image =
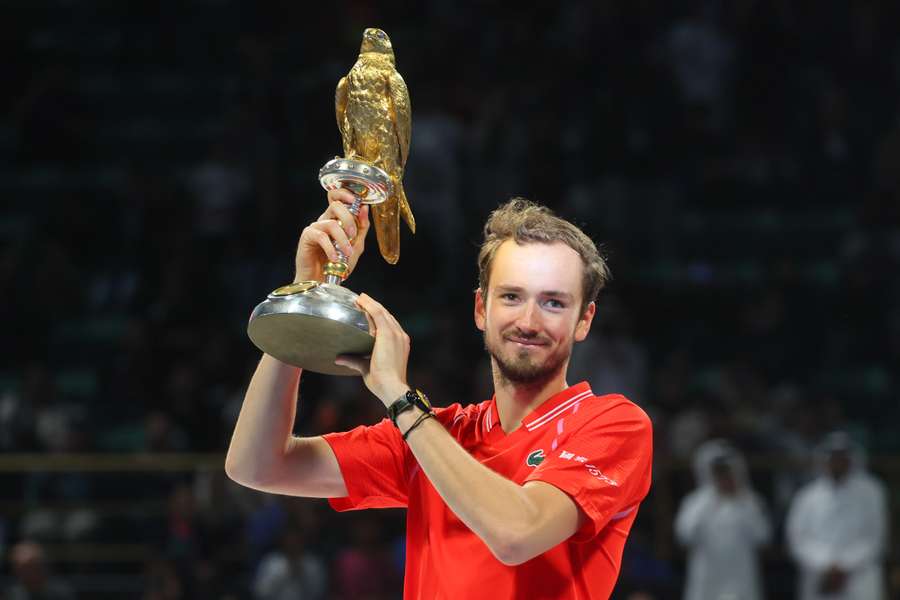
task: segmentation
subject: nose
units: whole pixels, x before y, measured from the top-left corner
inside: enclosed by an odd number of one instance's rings
[[[537,307],[533,301],[524,303],[516,321],[516,325],[521,332],[525,334],[533,334],[538,332],[539,319]]]

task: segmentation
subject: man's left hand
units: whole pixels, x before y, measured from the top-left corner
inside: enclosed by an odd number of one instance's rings
[[[398,322],[382,305],[366,294],[361,294],[357,303],[367,316],[371,332],[375,337],[375,344],[370,358],[362,358],[358,356],[340,355],[334,363],[348,367],[360,373],[367,388],[381,400],[385,407],[389,406],[409,389],[406,379],[407,365],[410,348],[410,339]]]

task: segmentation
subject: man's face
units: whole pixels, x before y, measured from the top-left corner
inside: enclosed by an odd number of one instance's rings
[[[849,471],[851,466],[851,460],[849,451],[845,450],[834,450],[829,454],[827,467],[830,475],[835,481],[839,481],[843,479]]]
[[[736,494],[737,490],[737,482],[733,470],[727,462],[721,461],[713,464],[712,469],[713,481],[716,488],[719,493],[726,496],[732,496]]]
[[[563,243],[544,244],[536,243],[521,245],[508,239],[498,249],[493,259],[487,293],[476,292],[475,313],[476,326],[484,332],[485,345],[504,377],[515,383],[535,383],[550,379],[565,369],[574,342],[583,340],[588,332],[596,308],[592,302],[581,315],[582,291],[582,260],[575,251]]]

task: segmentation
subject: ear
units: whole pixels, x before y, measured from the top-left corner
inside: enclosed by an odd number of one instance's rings
[[[590,330],[592,322],[596,312],[596,306],[595,302],[591,302],[586,308],[584,313],[578,322],[575,330],[574,341],[579,342],[583,341],[587,336]]]
[[[475,290],[474,307],[474,319],[476,326],[479,330],[484,331],[486,320],[485,301],[480,288]]]

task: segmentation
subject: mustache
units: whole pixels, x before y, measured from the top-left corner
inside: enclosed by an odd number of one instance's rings
[[[533,332],[527,333],[517,328],[513,328],[506,331],[503,334],[504,339],[517,338],[534,342],[545,343],[549,341],[547,337],[538,332]]]

